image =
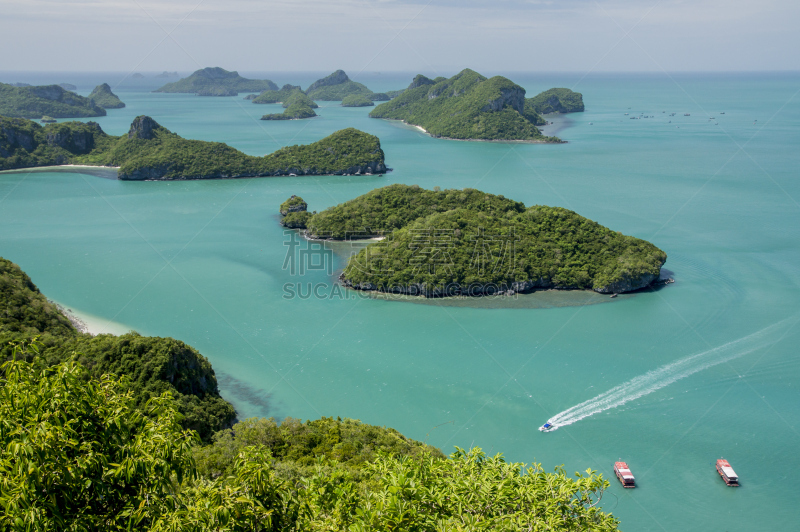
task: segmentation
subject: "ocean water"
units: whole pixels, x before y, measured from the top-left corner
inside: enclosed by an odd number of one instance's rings
[[[568,471],[597,470],[612,480],[601,505],[621,519],[622,530],[789,530],[798,527],[800,489],[793,472],[800,469],[800,351],[800,100],[799,74],[640,75],[506,74],[532,93],[557,85],[583,92],[587,112],[556,118],[551,130],[569,142],[563,146],[462,142],[432,139],[407,126],[367,118],[369,108],[345,109],[332,102],[321,103],[319,119],[265,123],[256,119],[280,106],[257,106],[239,98],[208,98],[150,93],[162,79],[130,80],[120,74],[0,73],[0,81],[75,83],[83,95],[106,80],[129,106],[97,120],[108,133],[123,134],[135,115],[148,114],[183,137],[224,142],[258,156],[284,145],[312,142],[350,125],[379,136],[392,172],[381,176],[308,177],[176,182],[119,182],[98,171],[19,171],[0,174],[0,255],[19,263],[47,296],[115,331],[127,330],[182,339],[208,356],[219,376],[223,395],[235,404],[240,415],[309,418],[340,415],[390,427],[444,449],[477,446],[515,461],[539,462],[548,470],[563,464]],[[340,291],[331,281],[349,251],[347,244],[306,255],[320,260],[300,272],[299,254],[286,259],[292,240],[278,224],[277,206],[291,194],[301,195],[317,211],[393,182],[445,188],[474,187],[532,204],[561,205],[621,232],[652,241],[669,254],[665,267],[677,282],[659,290],[610,298],[586,292],[546,292],[507,301],[392,301]],[[369,73],[354,77],[376,91],[404,87],[414,75]],[[741,477],[741,488],[726,488],[713,467],[718,457],[726,457]],[[639,488],[623,491],[611,472],[617,459],[629,462]],[[269,74],[275,82],[307,85],[319,74]],[[545,421],[560,414],[561,428],[545,435],[536,429]]]

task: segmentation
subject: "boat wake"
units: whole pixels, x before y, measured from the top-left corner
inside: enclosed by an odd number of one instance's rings
[[[645,374],[634,378],[595,397],[572,407],[550,418],[546,424],[553,426],[548,430],[554,430],[574,423],[592,415],[620,406],[661,389],[676,381],[708,368],[740,357],[777,342],[781,337],[777,333],[784,329],[789,321],[789,318],[739,339],[660,367]]]

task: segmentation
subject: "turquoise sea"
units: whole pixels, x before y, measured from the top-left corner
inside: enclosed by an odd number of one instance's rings
[[[549,130],[569,142],[558,146],[435,140],[410,127],[368,118],[369,108],[342,108],[333,102],[321,103],[319,119],[268,123],[256,119],[280,106],[257,106],[241,99],[151,93],[164,79],[123,80],[122,74],[0,73],[0,81],[75,83],[83,94],[107,81],[128,105],[97,120],[108,133],[123,134],[136,115],[147,114],[183,137],[224,142],[258,156],[285,145],[312,142],[349,125],[379,136],[392,172],[382,176],[304,177],[175,182],[119,182],[96,171],[19,171],[0,174],[0,255],[19,263],[48,297],[113,330],[179,338],[208,356],[219,376],[223,395],[235,404],[240,415],[309,418],[340,415],[390,427],[444,449],[477,446],[515,461],[538,462],[549,470],[562,464],[569,471],[597,470],[612,480],[601,504],[620,518],[622,531],[795,530],[800,519],[800,453],[800,94],[800,74],[559,74],[503,73],[533,93],[558,85],[583,92],[587,112],[557,118]],[[331,283],[348,250],[339,248],[321,254],[333,266],[300,273],[286,267],[287,236],[278,224],[277,206],[291,194],[299,194],[317,211],[392,182],[447,188],[473,187],[533,204],[564,206],[616,230],[652,241],[669,254],[665,267],[677,282],[659,290],[611,298],[588,293],[546,292],[504,301],[385,301],[338,290]],[[414,75],[369,73],[352,77],[377,91],[404,87]],[[727,457],[742,479],[739,489],[726,488],[713,467],[718,457]],[[613,476],[613,461],[628,461],[639,488],[624,491]],[[261,73],[279,83],[307,84],[325,73]],[[536,429],[548,419],[586,401],[557,431],[545,434]],[[285,286],[298,286],[289,298]]]

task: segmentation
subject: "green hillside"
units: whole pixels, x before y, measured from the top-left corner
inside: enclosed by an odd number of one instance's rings
[[[16,87],[8,84],[0,83],[0,116],[36,119],[46,116],[57,118],[74,118],[106,116],[106,111],[91,100],[64,89],[58,85]]]
[[[267,90],[278,90],[277,85],[269,80],[254,80],[241,77],[236,71],[228,71],[218,67],[208,67],[196,71],[188,77],[165,85],[153,92],[176,93],[197,93],[205,90],[209,95],[218,90],[222,95],[228,95],[232,92],[259,92]]]
[[[88,98],[94,102],[98,106],[104,109],[113,109],[124,108],[125,104],[112,92],[111,87],[106,83],[97,86],[90,94]]]

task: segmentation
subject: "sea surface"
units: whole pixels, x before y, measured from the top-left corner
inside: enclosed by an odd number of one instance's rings
[[[368,118],[369,108],[343,108],[334,102],[321,102],[318,119],[267,123],[257,118],[281,108],[238,99],[150,93],[164,81],[147,75],[138,81],[119,73],[2,73],[0,82],[75,83],[81,95],[108,81],[127,106],[95,120],[110,134],[124,134],[135,115],[146,114],[185,138],[225,142],[247,153],[260,156],[286,145],[310,143],[348,126],[379,135],[391,172],[381,176],[301,177],[175,182],[120,182],[101,171],[28,170],[0,174],[0,255],[18,263],[48,297],[70,308],[102,330],[174,337],[193,345],[214,364],[224,396],[235,404],[240,416],[313,417],[342,416],[391,427],[446,451],[477,446],[511,460],[541,463],[546,470],[598,471],[612,481],[600,504],[620,519],[622,531],[796,530],[800,521],[800,348],[800,74],[561,74],[503,73],[533,93],[558,85],[582,92],[587,112],[557,118],[545,131],[569,141],[563,146],[440,141],[404,125]],[[317,212],[392,182],[444,188],[472,187],[525,202],[566,207],[611,228],[655,243],[669,255],[665,268],[676,282],[661,289],[611,298],[586,292],[543,292],[514,299],[397,301],[344,291],[332,281],[348,253],[347,245],[311,250],[278,225],[277,206],[292,194],[301,195]],[[415,74],[350,73],[375,91],[404,88]],[[742,479],[739,489],[725,487],[713,466],[719,456],[729,460]],[[305,86],[325,73],[242,73]],[[614,460],[628,462],[638,482],[636,490],[623,490],[612,474]],[[559,421],[559,430],[544,434],[536,429],[551,417]]]

